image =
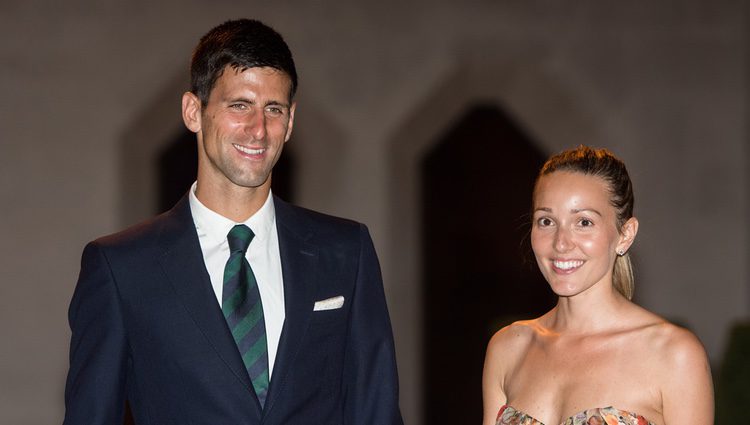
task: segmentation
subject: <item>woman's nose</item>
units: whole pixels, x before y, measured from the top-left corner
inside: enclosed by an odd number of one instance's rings
[[[558,229],[555,235],[554,244],[554,249],[559,252],[566,252],[570,250],[573,246],[572,240],[568,231],[564,229]]]

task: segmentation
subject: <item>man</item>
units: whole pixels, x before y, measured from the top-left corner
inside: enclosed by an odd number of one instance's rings
[[[225,425],[254,424],[401,424],[393,342],[378,263],[370,237],[364,225],[294,207],[270,195],[271,171],[292,131],[296,106],[293,99],[298,79],[290,51],[279,34],[256,20],[239,20],[224,23],[203,36],[194,53],[191,66],[192,90],[182,96],[182,114],[186,126],[197,135],[199,176],[187,195],[171,211],[122,232],[93,242],[84,249],[80,277],[68,312],[72,331],[69,373],[65,391],[66,425],[122,423],[127,401],[136,424]]]

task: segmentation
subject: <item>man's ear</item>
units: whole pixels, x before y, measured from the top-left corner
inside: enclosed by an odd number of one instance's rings
[[[296,108],[296,102],[292,102],[289,112],[289,120],[287,129],[284,142],[285,141],[286,143],[290,138],[292,133],[294,121],[295,112]]]
[[[631,218],[627,220],[620,230],[620,240],[617,246],[617,252],[627,252],[633,243],[638,231],[639,223],[635,217],[631,217]]]
[[[198,133],[201,129],[201,103],[197,96],[191,92],[185,92],[182,97],[182,117],[185,125],[192,133]]]

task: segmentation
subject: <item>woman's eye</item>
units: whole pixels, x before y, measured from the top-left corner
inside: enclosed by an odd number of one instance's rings
[[[538,225],[542,227],[544,227],[552,225],[552,220],[546,217],[542,217],[537,220]]]
[[[588,227],[593,225],[594,223],[590,220],[586,218],[584,218],[580,220],[580,225],[584,227]]]

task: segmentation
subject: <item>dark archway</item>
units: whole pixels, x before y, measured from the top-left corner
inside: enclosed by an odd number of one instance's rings
[[[158,186],[156,205],[159,213],[169,209],[185,194],[196,178],[197,172],[197,145],[194,133],[184,130],[168,144],[164,150],[159,153],[157,170]],[[274,194],[289,202],[294,202],[294,155],[286,146],[273,170],[272,189]]]
[[[471,108],[422,160],[422,220],[424,336],[425,423],[480,423],[482,419],[481,379],[485,347],[492,333],[510,321],[539,315],[553,306],[555,300],[534,263],[527,240],[529,209],[534,178],[545,157],[504,112],[492,105],[479,105]]]
[[[169,210],[185,194],[196,178],[197,172],[197,146],[194,133],[184,130],[168,144],[164,150],[158,154],[157,179],[157,191],[156,214]]]

